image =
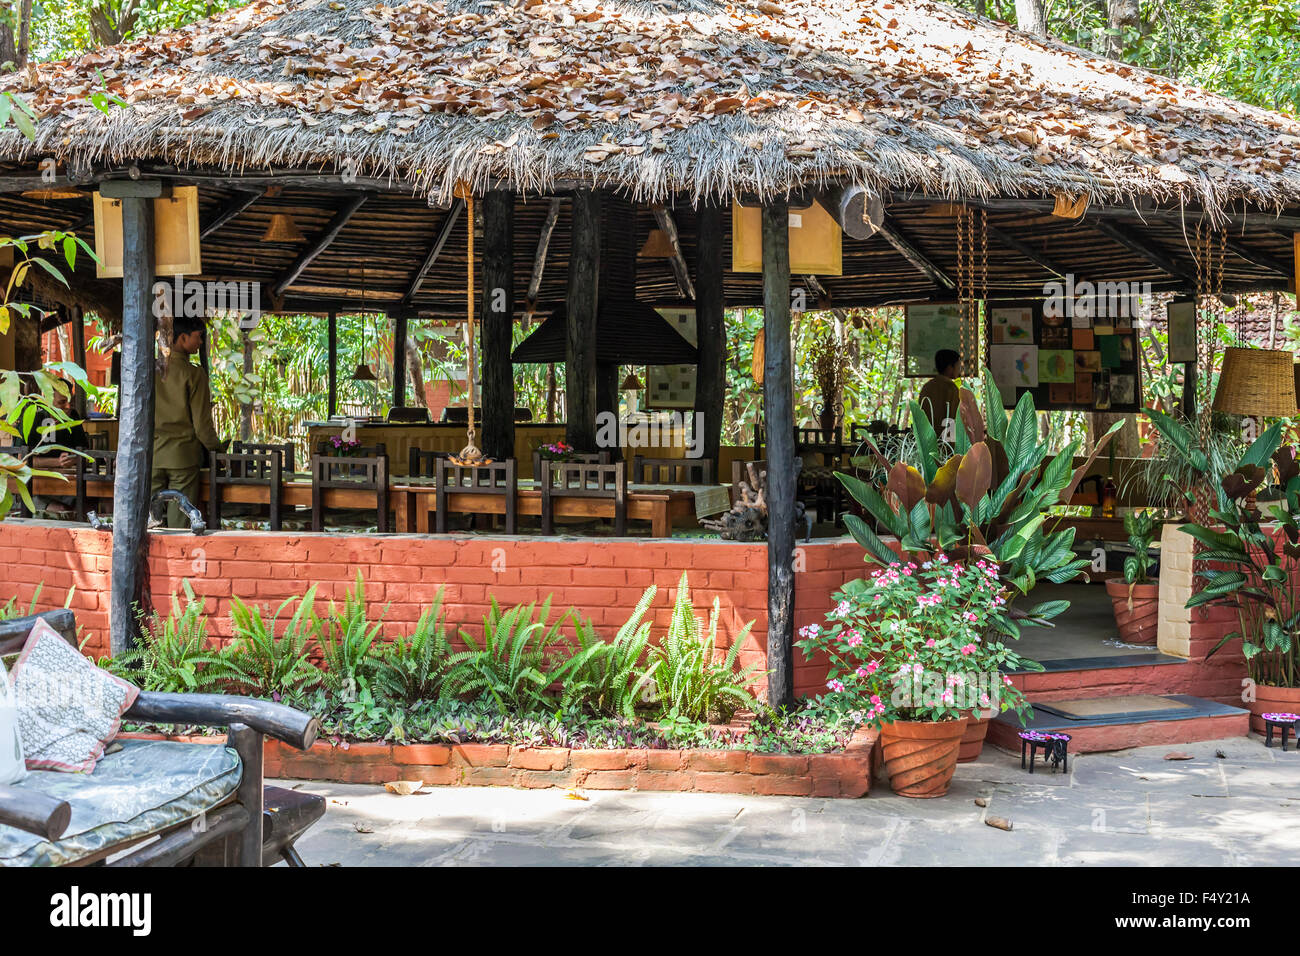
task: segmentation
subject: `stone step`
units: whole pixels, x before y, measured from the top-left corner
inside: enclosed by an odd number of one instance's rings
[[[1069,753],[1085,753],[1119,750],[1142,746],[1178,744],[1248,735],[1249,711],[1191,695],[1160,695],[1171,702],[1170,710],[1142,711],[1133,713],[1111,712],[1088,718],[1074,719],[1034,706],[1032,715],[1023,728],[1015,713],[1002,713],[989,724],[987,742],[1015,753],[1020,752],[1021,742],[1017,735],[1023,729],[1045,732],[1061,732],[1070,734]],[[1076,695],[1068,699],[1104,701],[1117,695],[1091,697]],[[1058,694],[1057,701],[1068,698]],[[1038,701],[1049,706],[1052,701]]]

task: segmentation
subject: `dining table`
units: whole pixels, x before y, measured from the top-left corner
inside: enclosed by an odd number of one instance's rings
[[[632,484],[627,487],[627,517],[650,522],[652,537],[669,537],[675,523],[721,513],[730,507],[728,485]],[[434,479],[399,478],[389,482],[389,499],[398,533],[429,533],[433,527],[431,516],[437,511]],[[614,518],[614,498],[559,496],[552,499],[556,518]],[[476,514],[505,514],[505,496],[452,492],[447,494],[449,512]],[[332,486],[321,490],[327,509],[374,509],[375,491]],[[281,487],[281,506],[311,507],[313,490],[310,474],[295,472],[284,475]],[[270,488],[264,484],[224,484],[221,499],[225,504],[270,504]],[[541,516],[541,485],[531,478],[518,481],[516,504],[517,514]],[[66,479],[43,476],[31,479],[32,493],[49,497],[70,497],[75,495],[75,477],[70,473]],[[112,501],[113,488],[111,480],[87,478],[85,494],[87,501]],[[194,504],[202,510],[209,499],[209,481],[205,473],[200,480],[200,501]]]

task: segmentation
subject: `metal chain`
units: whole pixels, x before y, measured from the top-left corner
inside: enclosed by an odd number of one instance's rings
[[[467,443],[460,453],[457,464],[472,465],[486,462],[482,452],[475,444],[476,434],[474,408],[476,400],[475,377],[476,368],[475,327],[474,264],[475,212],[473,195],[467,184],[463,184],[460,190],[463,194],[467,219],[467,384],[468,388],[467,431]]]
[[[981,246],[980,279],[980,304],[987,315],[988,303],[988,236],[987,209],[980,207],[980,242]],[[977,305],[975,331],[976,352],[973,357],[975,374],[979,375],[982,368],[982,360],[985,353],[984,339],[986,332],[986,325]]]

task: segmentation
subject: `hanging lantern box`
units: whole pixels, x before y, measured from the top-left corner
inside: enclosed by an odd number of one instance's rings
[[[167,195],[153,199],[155,275],[193,275],[202,272],[201,263],[197,187],[173,187]],[[97,191],[93,198],[95,252],[99,259],[96,275],[100,278],[121,278],[123,274],[123,241],[121,200],[104,197]]]
[[[807,208],[790,210],[789,241],[790,270],[792,274],[805,274],[835,276],[842,275],[842,229],[833,216],[814,200]],[[732,271],[739,273],[762,273],[762,209],[732,204]]]

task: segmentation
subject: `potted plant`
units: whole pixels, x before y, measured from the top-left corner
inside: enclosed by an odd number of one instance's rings
[[[1151,456],[1135,474],[1136,489],[1153,508],[1177,508],[1195,522],[1206,525],[1210,511],[1216,503],[1218,481],[1233,469],[1244,447],[1241,437],[1240,419],[1204,408],[1193,418],[1176,417],[1152,408],[1144,410],[1157,435]]]
[[[903,796],[924,798],[944,796],[950,784],[971,709],[1016,710],[1023,716],[1029,705],[1001,671],[1028,665],[993,635],[1017,633],[997,563],[982,559],[967,563],[951,561],[943,554],[923,563],[897,561],[872,571],[870,578],[850,581],[835,595],[838,605],[827,614],[827,625],[811,624],[801,629],[798,645],[808,658],[822,651],[829,659],[828,702],[880,730],[884,768],[894,791]]]
[[[1281,424],[1272,425],[1249,447],[1237,468],[1220,481],[1218,507],[1209,514],[1216,525],[1189,524],[1182,527],[1203,546],[1197,558],[1212,565],[1198,573],[1205,583],[1186,606],[1216,605],[1235,608],[1240,629],[1226,635],[1206,656],[1210,657],[1230,641],[1240,638],[1253,693],[1245,701],[1252,714],[1252,729],[1263,732],[1262,714],[1274,711],[1296,712],[1300,705],[1300,588],[1295,587],[1295,575],[1300,572],[1300,464],[1295,446],[1281,447]],[[1270,489],[1270,472],[1274,472],[1275,486]]]
[[[578,454],[575,448],[562,440],[551,443],[545,443],[539,446],[539,450],[544,458],[553,461],[568,461],[575,460]]]
[[[1049,509],[1069,502],[1080,481],[1123,423],[1117,423],[1096,442],[1091,455],[1076,468],[1077,440],[1053,456],[1038,436],[1037,412],[1027,392],[1009,417],[1004,413],[1000,391],[986,370],[982,388],[987,418],[979,412],[975,395],[965,389],[950,455],[940,444],[925,414],[912,402],[913,461],[890,464],[868,440],[880,471],[888,476],[882,490],[845,473],[838,476],[868,518],[847,513],[844,524],[872,562],[886,566],[900,559],[924,563],[939,557],[962,563],[981,558],[997,566],[1017,626],[1006,631],[1007,636],[1019,637],[1018,625],[1043,625],[1070,607],[1065,600],[1024,607],[1021,602],[1038,582],[1064,583],[1077,577],[1090,564],[1073,553],[1075,529],[1049,527]],[[981,750],[988,717],[971,714],[963,759],[974,760]],[[873,520],[880,532],[897,538],[897,546],[885,543],[868,521]]]
[[[1130,644],[1154,644],[1157,638],[1159,586],[1149,573],[1155,562],[1150,550],[1152,542],[1159,531],[1160,523],[1147,511],[1135,511],[1125,515],[1123,525],[1134,554],[1124,560],[1123,577],[1107,579],[1104,585],[1111,600],[1121,641]]]

